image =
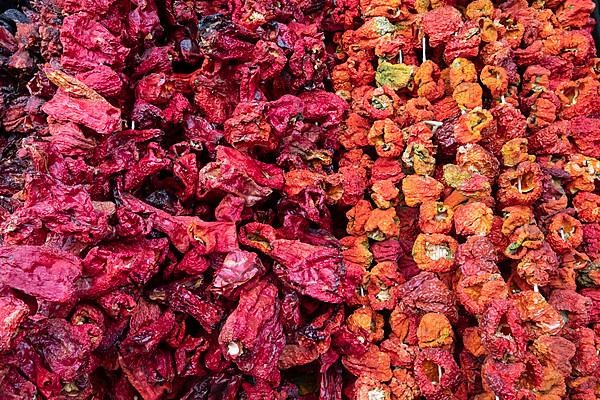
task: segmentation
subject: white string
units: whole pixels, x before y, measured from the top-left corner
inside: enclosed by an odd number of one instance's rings
[[[565,233],[563,228],[562,227],[559,229],[559,233],[563,241],[566,241],[567,237]]]
[[[424,123],[431,126],[432,128],[432,132],[435,133],[439,127],[443,126],[443,122],[430,120],[425,120]]]
[[[424,120],[423,122],[426,124],[436,127],[440,127],[443,126],[443,122],[431,120]]]

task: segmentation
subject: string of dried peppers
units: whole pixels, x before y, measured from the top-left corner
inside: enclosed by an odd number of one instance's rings
[[[591,36],[593,0],[195,0],[7,0],[0,7],[0,399],[160,399],[543,400],[600,398],[600,65]]]

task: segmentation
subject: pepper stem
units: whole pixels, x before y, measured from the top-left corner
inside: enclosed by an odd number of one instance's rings
[[[422,39],[422,48],[423,46],[422,53],[422,60],[423,62],[427,61],[426,50],[426,39],[425,34]]]
[[[442,372],[442,368],[438,363],[437,367],[438,371],[438,382],[441,382]]]
[[[522,182],[521,177],[518,177],[517,182],[518,192],[522,194],[523,193],[522,190]]]

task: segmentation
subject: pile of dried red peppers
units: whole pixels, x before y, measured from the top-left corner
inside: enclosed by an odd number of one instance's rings
[[[591,37],[593,0],[100,0],[6,0],[0,7],[0,399],[37,399],[447,400],[591,400],[600,398],[600,63]]]

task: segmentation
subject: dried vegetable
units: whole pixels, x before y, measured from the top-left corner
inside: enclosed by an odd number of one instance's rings
[[[0,399],[140,399],[509,400],[600,399],[600,64],[592,37],[594,2],[590,0],[543,1],[439,0],[144,0],[45,0],[26,2],[7,0],[0,5]]]

